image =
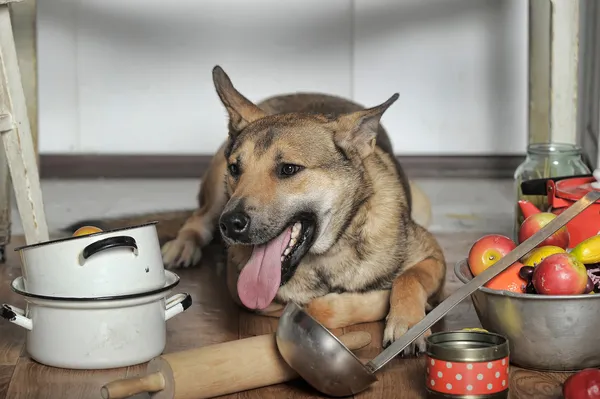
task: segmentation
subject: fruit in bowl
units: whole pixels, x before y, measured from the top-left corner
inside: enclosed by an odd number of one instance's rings
[[[581,262],[585,264],[592,264],[600,262],[600,235],[595,235],[581,242],[572,249],[570,253],[574,256]]]
[[[485,284],[485,287],[496,290],[500,290],[509,291],[517,293],[525,293],[528,280],[522,277],[519,273],[524,264],[516,262]]]
[[[496,234],[491,234],[482,237],[474,243],[470,250],[468,258],[469,268],[474,276],[478,275],[514,249],[517,243],[505,236]],[[527,281],[519,276],[519,270],[523,266],[520,262],[516,262],[485,284],[487,288],[521,293],[525,292]]]
[[[531,252],[533,253],[524,261],[524,265],[518,273],[521,277],[527,280],[527,284],[525,292],[530,294],[563,295],[595,294],[600,292],[600,263],[584,263],[574,250],[569,253],[565,251],[552,253],[552,250],[548,251],[550,255],[546,256],[540,255],[546,247]],[[588,252],[589,257],[582,257],[586,260],[594,259],[599,255]],[[582,292],[581,285],[585,287]]]
[[[546,245],[538,247],[523,258],[521,262],[516,262],[484,285],[486,288],[521,293],[547,295],[567,295],[592,294],[600,292],[600,276],[593,273],[600,273],[600,236],[596,238],[580,243],[570,254],[562,247],[555,245]],[[467,261],[471,273],[475,276],[481,273],[516,248],[516,243],[508,237],[498,234],[488,234],[477,240],[470,249]],[[599,260],[597,264],[585,264],[579,258],[586,260]]]
[[[516,243],[506,236],[497,234],[490,234],[482,237],[474,243],[469,252],[468,261],[470,269],[474,276],[478,275],[514,249],[516,247]]]
[[[551,245],[545,245],[547,246],[542,246],[535,249],[528,254],[523,262],[524,265],[534,267],[541,263],[545,258],[551,255],[558,253],[566,253],[566,250],[560,247]]]
[[[568,253],[557,253],[547,257],[538,265],[534,269],[531,277],[531,281],[537,293],[547,295],[577,295],[586,293],[586,290],[590,291],[588,284],[589,277],[585,265]]]
[[[518,238],[519,243],[522,243],[532,236],[557,217],[555,214],[547,212],[540,212],[529,216],[524,220],[519,229]],[[567,249],[569,245],[570,237],[567,227],[563,226],[536,247],[551,246],[556,246],[565,249]]]

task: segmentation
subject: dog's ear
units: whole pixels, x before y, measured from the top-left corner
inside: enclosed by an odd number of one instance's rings
[[[338,117],[335,122],[337,126],[335,130],[334,139],[337,145],[346,151],[355,152],[363,159],[369,155],[374,151],[380,120],[384,112],[399,98],[399,94],[395,93],[385,102],[377,106]]]
[[[218,64],[212,70],[213,80],[217,93],[226,109],[229,115],[230,121],[230,127],[234,130],[231,134],[236,134],[242,130],[247,125],[256,120],[266,116],[262,110],[236,90],[228,76]]]

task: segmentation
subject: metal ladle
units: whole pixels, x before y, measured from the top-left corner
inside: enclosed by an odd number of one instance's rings
[[[297,305],[289,302],[280,318],[276,335],[278,349],[283,358],[303,379],[320,392],[335,397],[349,396],[364,390],[377,380],[374,374],[413,342],[463,300],[483,285],[520,259],[551,235],[600,198],[600,191],[591,191],[540,230],[490,267],[464,285],[436,307],[425,317],[375,358],[365,365],[328,330]]]

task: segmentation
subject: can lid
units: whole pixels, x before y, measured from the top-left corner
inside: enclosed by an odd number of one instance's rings
[[[573,201],[577,201],[591,191],[598,191],[600,187],[598,187],[598,182],[595,177],[583,177],[579,178],[572,178],[558,181],[555,185],[556,191],[555,196]]]
[[[501,359],[509,356],[509,348],[508,341],[503,335],[488,332],[470,331],[451,331],[436,333],[426,338],[427,355],[435,359],[453,362],[481,362]]]

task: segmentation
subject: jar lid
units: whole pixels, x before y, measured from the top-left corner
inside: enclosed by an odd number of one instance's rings
[[[600,189],[593,187],[598,185],[595,177],[583,177],[579,178],[573,178],[561,180],[555,183],[556,191],[555,196],[573,201],[577,201],[591,191],[597,191]]]

